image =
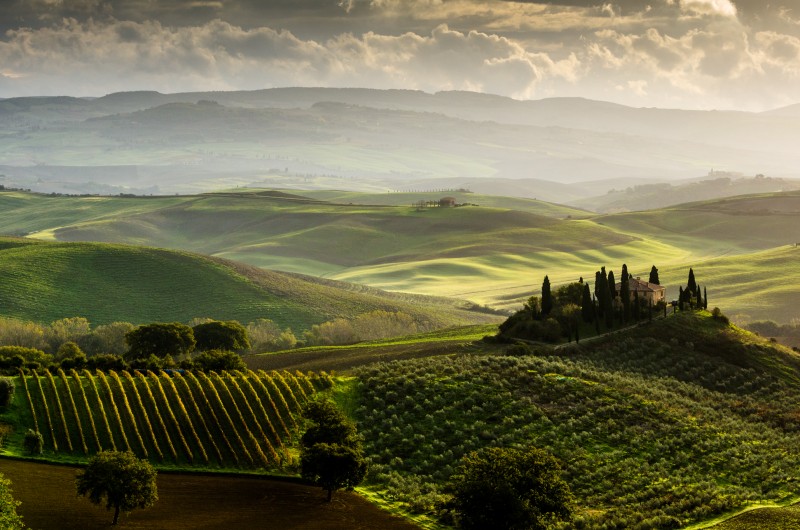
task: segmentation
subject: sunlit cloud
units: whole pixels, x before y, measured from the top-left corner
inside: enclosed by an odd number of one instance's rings
[[[144,0],[16,0],[8,12],[26,23],[8,28],[0,38],[0,64],[4,70],[0,96],[54,93],[93,95],[122,90],[149,89],[164,91],[243,89],[298,85],[483,91],[520,98],[576,95],[637,105],[660,106],[763,108],[794,101],[800,93],[800,27],[796,13],[785,6],[766,11],[757,0],[654,0],[644,3],[635,0],[489,1],[463,0],[278,0],[264,3],[253,0],[177,0],[167,3]]]

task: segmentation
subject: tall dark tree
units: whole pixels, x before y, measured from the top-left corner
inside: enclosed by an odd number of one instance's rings
[[[581,306],[581,310],[582,318],[585,323],[591,323],[594,319],[594,304],[591,295],[591,291],[588,283],[583,283],[583,290]]]
[[[688,278],[687,286],[687,290],[694,295],[697,293],[697,285],[694,273],[692,268],[690,268]]]
[[[705,285],[703,288],[703,308],[707,310],[708,304],[707,291]]]
[[[601,282],[607,281],[605,277],[601,277],[601,271],[596,271],[595,275],[594,296],[596,299],[600,299],[601,294]]]
[[[598,306],[598,312],[599,316],[605,316],[605,300],[608,289],[607,275],[606,274],[605,267],[601,267],[601,270],[596,273],[596,280],[595,289]]]
[[[605,267],[602,267],[600,277],[600,296],[598,300],[599,311],[600,315],[604,317],[607,329],[611,329],[613,326],[613,300],[609,286],[609,280],[606,274]],[[613,279],[613,273],[609,276]]]
[[[542,286],[541,303],[541,307],[542,313],[545,317],[549,315],[553,308],[553,300],[549,278],[547,275],[544,278]]]
[[[613,270],[608,272],[608,283],[610,296],[612,301],[617,297],[618,293],[616,289],[616,283],[615,276]]]
[[[681,311],[685,310],[684,309],[685,297],[684,291],[682,286],[680,286],[679,289],[678,302],[678,306]]]
[[[568,486],[562,477],[558,462],[548,452],[535,448],[520,449],[492,447],[465,455],[460,466],[447,485],[447,489],[454,496],[448,505],[460,515],[460,528],[476,530],[482,529],[505,530],[519,529],[542,530],[550,528],[552,524],[570,518],[573,499]]]
[[[84,472],[78,476],[76,482],[78,495],[87,496],[92,503],[99,504],[105,501],[106,509],[115,509],[112,525],[117,524],[120,511],[130,511],[135,508],[147,508],[157,500],[156,471],[146,460],[137,459],[132,452],[103,451],[95,455],[90,461]]]
[[[629,276],[627,265],[623,264],[622,266],[620,286],[620,293],[619,293],[623,307],[623,322],[627,323],[631,318],[631,298],[629,282],[630,274]]]
[[[699,283],[697,286],[696,295],[696,308],[698,309],[702,309],[703,307],[703,302],[702,295]]]
[[[651,269],[649,277],[648,282],[652,284],[660,285],[660,281],[659,277],[658,270],[654,264]]]
[[[608,274],[609,297],[608,311],[606,315],[606,322],[609,327],[613,326],[613,321],[615,316],[615,301],[617,297],[618,293],[616,289],[616,283],[615,276],[612,269]]]

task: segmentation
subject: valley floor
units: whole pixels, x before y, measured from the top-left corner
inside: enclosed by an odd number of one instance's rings
[[[385,530],[414,530],[414,524],[388,514],[355,493],[337,492],[331,503],[326,503],[323,489],[289,482],[251,477],[216,476],[160,473],[158,477],[158,500],[152,508],[121,515],[119,526],[126,529],[197,529],[280,528],[284,530],[322,528],[334,530],[381,528]],[[26,525],[33,530],[61,530],[99,528],[109,527],[113,513],[75,494],[75,477],[79,468],[3,459],[0,463],[0,471],[11,480],[14,497],[22,503],[18,509]]]

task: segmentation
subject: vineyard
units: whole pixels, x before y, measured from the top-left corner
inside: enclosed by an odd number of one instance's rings
[[[55,374],[45,371],[19,376],[25,406],[31,417],[29,426],[43,434],[45,451],[84,456],[103,450],[130,450],[138,456],[165,465],[235,468],[278,468],[291,461],[289,449],[298,432],[298,415],[303,405],[316,391],[324,379],[299,373],[259,371],[212,373],[174,371],[170,373],[113,372],[59,371]]]

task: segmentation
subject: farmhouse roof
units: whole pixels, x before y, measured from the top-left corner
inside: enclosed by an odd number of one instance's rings
[[[630,292],[638,291],[639,292],[656,292],[661,291],[666,289],[665,287],[658,284],[649,283],[638,278],[629,278],[629,288]],[[618,292],[621,288],[621,282],[617,282],[616,287]]]

